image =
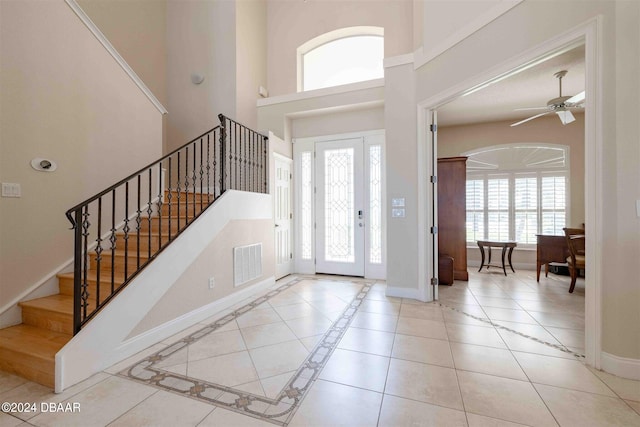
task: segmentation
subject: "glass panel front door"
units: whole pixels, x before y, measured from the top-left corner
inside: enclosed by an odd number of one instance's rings
[[[316,147],[317,165],[316,189],[317,193],[316,272],[322,273],[364,276],[364,237],[365,231],[363,197],[363,143],[361,138],[318,143]]]

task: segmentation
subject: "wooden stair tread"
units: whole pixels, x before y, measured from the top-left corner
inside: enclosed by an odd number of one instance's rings
[[[73,297],[68,295],[58,294],[21,302],[18,305],[24,308],[32,308],[54,312],[64,314],[68,314],[73,315]]]
[[[166,237],[168,238],[169,234],[168,232],[164,231],[160,233],[156,231],[149,232],[148,230],[141,230],[139,234],[142,236],[148,237],[150,235],[153,237],[158,237],[156,236],[162,235],[163,238]],[[132,238],[133,236],[137,236],[138,232],[130,232],[128,237]],[[118,231],[117,233],[116,231],[116,236],[124,236],[124,232],[120,231]],[[174,235],[173,233],[172,236]]]
[[[21,324],[0,330],[0,348],[8,349],[15,352],[27,354],[46,359],[53,358],[58,351],[73,337],[69,334],[66,334],[28,325]]]
[[[100,276],[100,283],[111,283],[111,274],[101,271]],[[97,270],[89,270],[87,273],[87,280],[90,282],[95,282],[97,279]],[[119,284],[124,283],[124,275],[117,271],[114,275],[114,283]],[[60,279],[68,279],[73,281],[74,277],[74,273],[70,272],[71,273],[60,273],[56,275]]]

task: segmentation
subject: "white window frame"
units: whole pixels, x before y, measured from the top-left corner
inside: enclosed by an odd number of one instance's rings
[[[325,44],[344,38],[362,36],[379,36],[384,38],[384,28],[373,26],[353,26],[339,29],[325,33],[306,42],[297,48],[296,54],[297,56],[297,92],[304,92],[304,55],[309,52]]]
[[[509,206],[509,240],[516,240],[515,221],[516,217],[515,200],[515,179],[522,177],[536,177],[537,197],[536,215],[537,219],[537,233],[541,235],[542,231],[543,210],[542,205],[542,178],[552,176],[565,178],[565,226],[569,223],[570,213],[570,180],[569,147],[561,144],[535,143],[516,143],[514,144],[504,144],[478,149],[463,154],[470,157],[474,154],[512,148],[535,147],[545,148],[560,149],[564,150],[564,167],[549,166],[544,163],[530,167],[512,168],[501,169],[498,164],[488,165],[486,170],[468,170],[466,180],[482,180],[484,193],[483,207],[484,213],[483,219],[484,223],[484,240],[489,239],[488,179],[502,177],[508,178]],[[536,248],[536,243],[518,243],[519,248]],[[467,247],[475,247],[475,241],[467,241]]]

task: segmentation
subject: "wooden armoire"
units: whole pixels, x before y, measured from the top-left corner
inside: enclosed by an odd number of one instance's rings
[[[467,157],[452,157],[450,158],[439,158],[437,171],[438,177],[438,255],[453,257],[454,280],[468,281],[466,238],[466,163]]]

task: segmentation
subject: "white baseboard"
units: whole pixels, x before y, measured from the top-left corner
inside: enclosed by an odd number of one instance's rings
[[[413,288],[395,287],[387,284],[386,291],[386,296],[393,297],[413,299],[423,301],[422,294],[419,289]]]
[[[640,360],[638,359],[626,358],[613,355],[603,351],[601,354],[601,369],[606,372],[621,377],[634,380],[640,380]]]

